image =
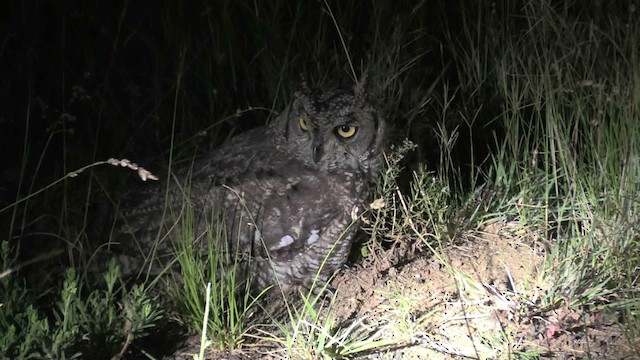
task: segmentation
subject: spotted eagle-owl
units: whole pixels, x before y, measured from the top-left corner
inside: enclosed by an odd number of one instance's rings
[[[239,256],[246,265],[253,289],[263,289],[271,285],[286,289],[296,286],[309,287],[318,274],[324,280],[345,263],[352,242],[355,215],[363,210],[369,194],[369,185],[380,167],[386,126],[377,111],[367,100],[361,85],[352,90],[334,89],[311,89],[304,86],[295,95],[290,105],[269,124],[241,134],[177,172],[171,183],[154,185],[141,192],[126,195],[119,213],[118,238],[121,243],[127,241],[148,259],[170,254],[179,232],[178,214],[184,214],[188,206],[195,222],[193,237],[195,242],[206,243],[206,234],[214,223],[226,230],[217,235],[215,245]],[[123,240],[123,235],[129,235],[129,240]]]

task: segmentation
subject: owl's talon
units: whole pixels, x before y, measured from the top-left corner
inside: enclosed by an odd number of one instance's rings
[[[335,297],[337,290],[337,289],[333,287],[328,286],[326,287],[325,287],[323,292],[326,297],[327,295],[330,299],[331,298]]]
[[[359,270],[363,269],[362,264],[356,263],[357,264],[351,263],[345,263],[343,264],[342,264],[339,270],[348,270],[346,271],[355,270]]]

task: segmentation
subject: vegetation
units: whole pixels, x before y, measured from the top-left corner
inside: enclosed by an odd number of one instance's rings
[[[392,354],[412,347],[441,357],[536,358],[560,352],[553,339],[609,326],[628,340],[615,350],[640,356],[640,224],[640,18],[636,6],[627,2],[478,1],[468,0],[417,2],[221,2],[197,6],[180,1],[59,4],[25,0],[14,3],[2,25],[0,139],[4,170],[0,175],[0,358],[159,358],[173,351],[178,338],[164,330],[174,327],[199,336],[198,358],[213,350],[268,351],[271,356],[310,359]],[[381,300],[367,312],[344,318],[335,310],[348,300],[338,287],[334,297],[310,292],[293,299],[284,297],[284,316],[265,315],[265,294],[251,297],[237,267],[223,267],[234,259],[234,254],[210,251],[205,260],[194,257],[191,242],[185,240],[175,253],[183,277],[160,277],[139,281],[122,277],[115,262],[102,261],[104,248],[96,244],[97,199],[113,200],[135,180],[130,168],[146,179],[171,177],[171,170],[247,128],[268,122],[287,102],[302,77],[311,84],[338,83],[349,86],[367,72],[370,97],[377,101],[394,131],[386,157],[387,166],[379,178],[353,252],[352,262],[383,278],[385,285],[366,295]],[[459,247],[470,247],[470,258],[480,262],[480,250],[495,244],[520,251],[513,262],[498,263],[499,273],[488,280],[455,256]],[[453,282],[454,292],[436,293],[419,285],[436,279],[434,267]],[[421,261],[429,261],[409,287],[395,274]],[[593,344],[580,356],[621,357],[613,348]],[[514,266],[537,257],[529,276],[516,275]],[[479,327],[474,318],[497,319],[498,326]],[[224,236],[220,225],[213,223],[210,236]],[[466,327],[446,328],[463,317]],[[160,349],[157,339],[176,343]],[[192,238],[186,225],[184,239]]]

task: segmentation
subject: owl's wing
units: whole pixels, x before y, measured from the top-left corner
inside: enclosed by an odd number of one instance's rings
[[[256,179],[270,167],[278,165],[284,157],[274,150],[272,128],[261,127],[235,137],[218,148],[198,158],[190,165],[179,169],[170,177],[153,184],[139,184],[121,196],[114,233],[111,240],[119,252],[144,254],[158,250],[170,250],[171,244],[166,235],[170,230],[175,228],[180,215],[190,207],[195,213],[207,211],[220,194],[221,185],[235,186],[247,182],[247,179]]]
[[[194,184],[206,184],[211,188],[220,184],[231,185],[237,185],[252,179],[257,179],[273,169],[279,168],[288,161],[288,156],[280,145],[282,141],[281,134],[275,134],[273,127],[263,126],[240,134],[216,149],[196,160],[189,170],[192,174],[190,176]]]
[[[312,248],[324,247],[325,252],[335,241],[339,241],[351,222],[351,210],[357,205],[358,201],[353,184],[341,174],[332,174],[305,167],[295,162],[291,162],[281,168],[282,176],[277,177],[278,191],[269,191],[263,202],[263,212],[258,225],[261,239],[256,246],[262,245],[268,251],[270,256],[283,260],[292,258],[301,254]]]
[[[185,210],[188,203],[185,199],[183,186],[172,179],[168,185],[164,182],[157,184],[138,184],[131,190],[122,195],[114,214],[115,220],[113,231],[109,236],[109,248],[117,253],[144,260],[137,263],[131,259],[131,265],[122,264],[124,274],[137,272],[136,267],[140,267],[140,263],[147,261],[147,257],[152,258],[158,255],[167,255],[173,248],[167,236],[177,223],[181,212]]]

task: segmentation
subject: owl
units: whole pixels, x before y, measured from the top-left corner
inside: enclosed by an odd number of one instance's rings
[[[358,216],[364,208],[369,195],[369,186],[380,168],[385,137],[385,124],[378,112],[368,101],[362,87],[358,85],[351,89],[329,88],[312,89],[306,86],[294,94],[292,102],[269,124],[243,133],[177,171],[170,180],[124,196],[116,227],[116,238],[121,245],[128,244],[127,256],[145,260],[146,271],[155,268],[152,262],[161,261],[170,262],[176,242],[186,232],[179,216],[189,213],[192,220],[190,241],[201,245],[203,255],[212,243],[216,250],[236,254],[250,280],[252,288],[260,290],[274,285],[285,290],[298,286],[310,287],[313,282],[325,280],[344,264],[350,250]],[[207,236],[213,236],[214,241],[206,242]]]

